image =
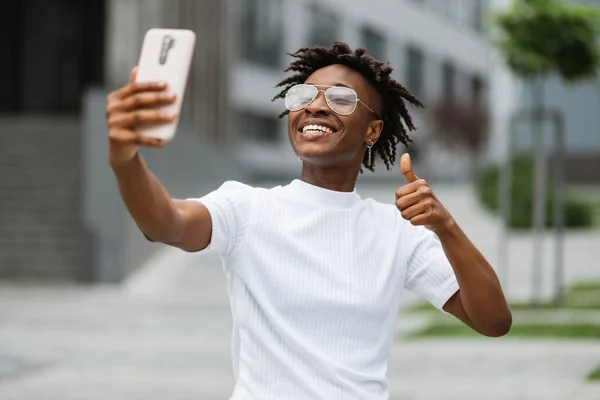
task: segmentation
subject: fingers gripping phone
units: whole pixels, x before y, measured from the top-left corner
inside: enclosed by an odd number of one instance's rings
[[[193,56],[196,38],[195,33],[189,30],[171,29],[150,29],[145,35],[139,61],[136,82],[165,82],[168,86],[167,92],[177,95],[175,103],[159,108],[169,113],[175,113],[179,116],[173,122],[162,124],[137,126],[136,131],[144,136],[168,141],[173,139],[176,133],[189,73]]]

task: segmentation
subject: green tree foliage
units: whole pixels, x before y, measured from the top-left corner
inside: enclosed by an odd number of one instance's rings
[[[600,34],[600,11],[595,7],[556,0],[516,0],[511,7],[493,16],[492,24],[498,35],[497,44],[509,67],[515,75],[525,78],[533,78],[551,73],[558,73],[565,81],[569,82],[592,77],[597,73],[600,62],[600,52],[598,44],[598,34]]]

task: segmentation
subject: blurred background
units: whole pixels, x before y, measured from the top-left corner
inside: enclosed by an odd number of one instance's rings
[[[495,0],[4,0],[0,5],[1,82],[0,101],[0,399],[227,399],[234,387],[230,358],[230,317],[225,278],[218,257],[194,255],[146,242],[124,209],[108,163],[104,114],[106,94],[127,83],[131,68],[136,65],[145,31],[157,27],[194,29],[197,45],[177,138],[166,149],[143,151],[148,164],[175,198],[197,197],[217,188],[227,179],[271,187],[298,177],[300,166],[288,143],[282,101],[271,102],[292,52],[301,47],[343,41],[393,65],[393,75],[428,106],[425,110],[410,109],[418,127],[410,148],[416,173],[427,180],[455,218],[497,270],[514,311],[515,324],[510,334],[502,339],[481,339],[408,293],[398,319],[398,338],[392,349],[389,372],[391,399],[600,399],[600,81],[596,74],[600,66],[600,1]],[[395,190],[404,182],[399,172],[379,163],[376,172],[359,176],[359,194],[392,203]]]

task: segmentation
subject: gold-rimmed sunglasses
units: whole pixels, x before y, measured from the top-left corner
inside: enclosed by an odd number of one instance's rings
[[[298,111],[303,109],[312,103],[317,97],[320,92],[324,92],[326,102],[331,110],[340,115],[346,116],[354,112],[359,102],[378,118],[378,114],[374,111],[362,101],[358,97],[357,93],[349,87],[305,84],[298,84],[291,87],[287,92],[285,96],[285,106],[290,111]],[[327,87],[326,91],[318,87]]]

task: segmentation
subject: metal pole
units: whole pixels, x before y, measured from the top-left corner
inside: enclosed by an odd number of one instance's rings
[[[556,157],[554,161],[554,179],[555,183],[554,194],[554,204],[555,250],[554,293],[555,297],[554,300],[557,305],[564,305],[564,209],[565,187],[565,161],[564,124],[564,120],[560,111],[553,112],[553,120],[555,125]]]
[[[546,199],[546,167],[542,120],[543,118],[543,86],[544,82],[543,77],[539,77],[534,83],[532,92],[534,109],[533,140],[532,144],[534,152],[534,174],[533,179],[534,183],[533,202],[533,231],[534,235],[533,252],[532,285],[532,304],[539,305],[541,298],[541,292],[543,260],[543,236]]]
[[[507,152],[504,167],[500,169],[500,184],[498,196],[501,220],[501,224],[498,261],[499,259],[499,277],[504,290],[507,291],[509,274],[508,273],[509,251],[508,249],[509,245],[508,241],[510,225],[512,194],[512,178],[513,174],[512,167],[512,158],[514,150],[514,145],[516,134],[517,124],[521,115],[515,114],[511,119],[508,135],[507,144]]]

